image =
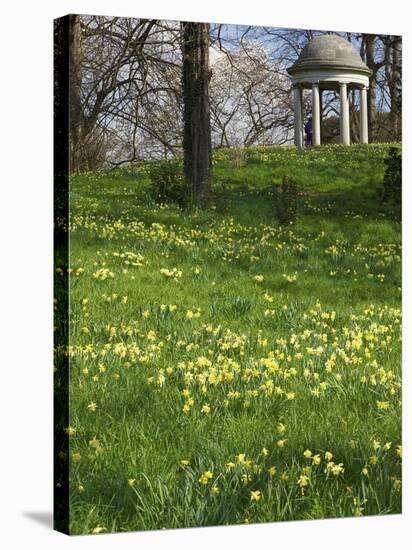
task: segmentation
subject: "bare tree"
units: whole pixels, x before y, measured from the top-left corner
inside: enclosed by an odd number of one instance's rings
[[[196,194],[202,187],[201,180],[205,182],[204,190],[210,187],[211,163],[211,146],[223,147],[282,144],[290,142],[293,132],[293,116],[290,83],[286,70],[297,58],[309,40],[325,31],[274,28],[232,25],[181,24],[173,21],[150,20],[95,16],[70,16],[69,38],[70,42],[70,151],[72,172],[126,164],[148,159],[169,158],[186,154],[185,170]],[[397,140],[401,138],[402,60],[401,38],[395,36],[340,33],[360,50],[361,55],[372,70],[368,103],[371,140]],[[322,95],[322,112],[324,121],[339,114],[338,93],[325,91]],[[359,98],[355,92],[349,96],[353,142],[359,139]],[[327,133],[330,139],[335,139],[338,131],[329,120]],[[310,110],[310,98],[304,93],[304,105]]]
[[[210,99],[212,118],[212,142],[219,146],[242,146],[280,144],[288,141],[293,124],[293,118],[289,80],[277,64],[270,62],[265,48],[255,40],[242,40],[241,44],[227,51],[213,49],[215,59],[212,64],[213,72],[210,91]]]
[[[139,20],[119,18],[87,17],[72,16],[70,33],[72,47],[70,78],[71,94],[71,105],[70,109],[72,114],[71,133],[72,170],[76,171],[96,168],[102,162],[99,153],[105,138],[110,131],[111,112],[119,105],[127,101],[132,86],[144,87],[147,66],[143,53],[146,42],[156,21]]]
[[[401,136],[401,97],[402,91],[401,68],[401,37],[389,35],[382,38],[385,48],[385,75],[390,101],[390,115],[389,119],[391,136],[391,140],[400,140]]]
[[[78,172],[82,167],[81,157],[82,147],[82,114],[81,91],[82,65],[81,28],[80,15],[69,15],[69,113],[70,153],[70,172]]]

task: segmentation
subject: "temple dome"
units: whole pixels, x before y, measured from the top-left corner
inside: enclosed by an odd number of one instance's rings
[[[287,69],[290,75],[294,75],[301,71],[325,69],[344,69],[359,72],[370,75],[371,71],[362,60],[359,53],[353,45],[345,39],[335,34],[326,34],[313,38],[302,50],[298,59],[293,66]]]

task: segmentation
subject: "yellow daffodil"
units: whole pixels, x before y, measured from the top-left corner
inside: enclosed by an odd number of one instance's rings
[[[210,471],[205,471],[199,478],[198,480],[200,484],[206,485],[210,482],[213,477],[213,473]]]

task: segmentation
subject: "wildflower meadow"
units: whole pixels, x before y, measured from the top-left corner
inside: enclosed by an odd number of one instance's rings
[[[246,150],[214,150],[215,199],[203,206],[180,207],[155,203],[149,194],[150,161],[107,172],[88,172],[70,179],[70,318],[69,337],[70,391],[68,435],[69,452],[58,457],[70,467],[70,532],[76,534],[400,513],[401,509],[401,224],[390,208],[379,200],[388,145],[336,145],[300,152],[291,147],[250,148]],[[299,181],[298,214],[295,224],[280,225],[276,219],[272,193],[287,173]],[[66,274],[57,266],[56,277]]]

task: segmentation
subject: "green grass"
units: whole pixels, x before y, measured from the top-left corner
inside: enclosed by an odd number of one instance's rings
[[[401,304],[400,225],[378,199],[387,145],[325,147],[300,153],[289,147],[215,151],[214,182],[219,198],[215,204],[182,212],[172,206],[154,206],[148,195],[147,163],[114,172],[81,175],[71,180],[70,413],[70,527],[72,534],[394,513],[401,512],[401,463],[398,446],[401,442]],[[287,173],[299,181],[302,191],[298,222],[283,229],[276,222],[270,191]],[[206,484],[198,480],[205,471],[214,475]],[[304,457],[306,449],[321,460]],[[325,452],[334,454],[328,461]]]

